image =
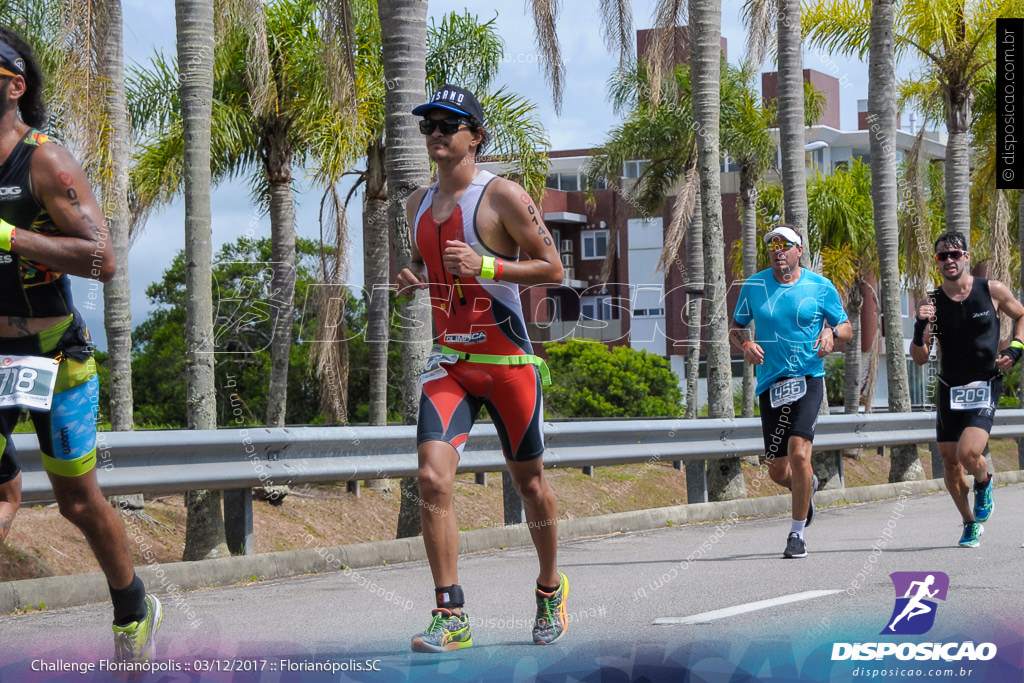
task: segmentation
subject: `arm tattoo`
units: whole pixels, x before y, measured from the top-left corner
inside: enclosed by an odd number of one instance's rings
[[[78,210],[80,219],[85,222],[94,237],[99,238],[100,234],[99,228],[92,219],[85,211],[78,200],[78,194],[74,188],[69,186],[66,192],[66,194],[72,206]]]

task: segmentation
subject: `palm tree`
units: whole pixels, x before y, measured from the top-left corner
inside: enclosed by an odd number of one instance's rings
[[[112,428],[117,431],[134,429],[131,377],[131,310],[130,306],[128,181],[130,142],[125,89],[121,0],[105,0],[101,5],[100,67],[105,88],[105,118],[102,134],[105,142],[100,149],[108,150],[108,172],[103,176],[108,180],[101,187],[101,196],[118,268],[114,278],[104,289],[104,313],[108,347],[111,382],[110,396]]]
[[[804,87],[802,64],[801,8],[799,0],[745,0],[742,14],[748,33],[748,49],[747,60],[757,69],[763,62],[771,39],[775,37],[778,66],[778,118],[784,194],[784,221],[798,229],[806,244],[807,236],[807,219],[806,169],[804,163],[804,129],[806,117],[804,109]],[[801,265],[806,268],[810,264],[808,251],[805,250]]]
[[[70,4],[57,0],[46,1],[9,3],[0,8],[0,23],[15,28],[33,43],[44,74],[45,97],[52,114],[47,131],[75,152],[94,187],[106,217],[118,267],[113,279],[104,288],[104,314],[109,356],[107,365],[111,372],[110,401],[110,419],[114,430],[133,429],[130,362],[131,348],[131,322],[128,259],[127,174],[130,137],[125,109],[124,71],[121,4],[116,0]]]
[[[809,208],[809,231],[812,245],[817,245],[822,265],[821,272],[835,284],[843,299],[844,306],[854,330],[852,340],[846,344],[844,409],[846,413],[857,413],[860,405],[863,380],[861,326],[861,312],[864,301],[864,293],[877,272],[878,257],[872,221],[871,172],[861,160],[854,160],[849,167],[838,169],[829,175],[818,174],[812,177],[808,190]]]
[[[729,342],[724,259],[725,250],[721,204],[719,141],[720,130],[721,68],[722,57],[720,44],[721,22],[721,0],[690,0],[689,4],[693,107],[698,130],[697,142],[704,243],[705,277],[708,288],[705,295],[704,319],[707,332],[706,353],[709,418],[734,418],[732,388],[731,351]],[[710,500],[724,500],[745,497],[746,493],[739,458],[729,458],[708,465],[708,491]]]
[[[385,162],[388,181],[388,216],[389,234],[397,269],[405,268],[411,261],[411,234],[405,210],[406,200],[417,188],[426,184],[429,176],[429,162],[422,139],[415,127],[409,125],[409,112],[423,101],[426,81],[425,62],[427,0],[378,0],[378,12],[381,30],[383,73],[389,86],[385,92],[385,132],[387,143]],[[404,324],[402,332],[402,411],[404,424],[415,424],[419,398],[418,379],[429,352],[431,337],[430,310],[424,292],[418,291],[401,305]],[[415,536],[420,530],[420,511],[404,502],[419,500],[417,477],[406,477],[401,480],[402,503],[398,523],[398,537]]]
[[[897,168],[894,154],[897,122],[895,67],[895,46],[893,38],[894,0],[872,0],[869,41],[869,117],[874,118],[869,136],[871,159],[871,189],[881,291],[881,310],[884,320],[902,320],[901,301],[902,291],[898,260],[888,256],[899,251],[899,228],[897,214]],[[909,390],[909,381],[902,334],[885,334],[889,410],[893,412],[908,412],[912,408]],[[921,478],[923,474],[916,446],[899,446],[891,449],[890,481],[904,481]]]
[[[213,86],[214,14],[212,0],[175,0],[178,61],[189,66],[180,76],[181,123],[184,142],[183,154],[187,275],[186,287],[190,294],[187,305],[186,351],[188,358],[187,392],[189,397],[188,416],[190,429],[215,429],[216,415],[213,352],[212,258],[210,192],[210,129]],[[200,491],[187,492],[186,540],[183,561],[228,556],[219,491]]]
[[[1022,0],[993,0],[989,2],[969,2],[965,0],[912,0],[895,5],[892,16],[893,51],[896,59],[911,53],[926,64],[921,76],[904,88],[905,99],[917,103],[927,115],[937,110],[932,104],[939,102],[948,135],[946,150],[946,228],[971,235],[969,188],[970,159],[968,141],[973,105],[978,87],[983,78],[984,66],[992,60],[994,53],[995,20],[1000,17],[1020,16],[1024,6]],[[871,35],[879,36],[872,29],[872,3],[865,0],[816,0],[806,9],[805,26],[809,42],[836,53],[865,55],[869,51]],[[879,14],[878,22],[887,21]],[[886,27],[880,22],[878,31]]]
[[[332,96],[323,59],[324,41],[316,25],[318,5],[312,0],[279,0],[267,6],[239,5],[252,11],[231,20],[219,43],[215,63],[212,147],[212,179],[216,181],[249,171],[254,195],[270,214],[274,266],[270,287],[267,292],[272,318],[269,332],[272,364],[266,422],[271,425],[284,425],[287,400],[285,390],[294,311],[294,231],[293,166],[307,164],[314,167],[314,182],[327,187],[361,152],[362,121]],[[179,67],[157,54],[148,69],[132,73],[131,109],[133,123],[145,139],[135,160],[133,175],[138,225],[153,206],[171,199],[181,188],[181,124],[176,115],[177,100],[169,87]]]
[[[739,200],[740,204],[742,268],[733,272],[747,279],[757,272],[757,218],[756,214],[758,187],[760,177],[775,165],[776,146],[769,132],[774,123],[775,107],[764,107],[754,85],[755,71],[747,64],[743,64],[733,79],[723,79],[723,86],[737,85],[736,93],[722,96],[722,146],[739,164]],[[754,412],[756,380],[753,364],[743,363],[741,417],[752,417]]]

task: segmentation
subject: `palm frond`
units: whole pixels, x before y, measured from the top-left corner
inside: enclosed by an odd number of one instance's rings
[[[496,17],[484,22],[467,11],[462,14],[452,12],[443,16],[439,26],[432,20],[427,32],[427,51],[426,64],[428,93],[446,84],[457,84],[477,94],[488,91],[497,77],[504,54],[505,46],[496,26]]]
[[[619,52],[619,70],[625,70],[632,60],[633,44],[633,30],[632,9],[629,0],[600,0],[600,11],[602,31],[607,49],[611,52]]]
[[[565,65],[561,55],[556,26],[559,4],[558,0],[526,0],[533,13],[536,42],[542,58],[542,66],[547,80],[552,90],[552,98],[556,114],[560,114],[562,105],[563,84],[565,77]]]

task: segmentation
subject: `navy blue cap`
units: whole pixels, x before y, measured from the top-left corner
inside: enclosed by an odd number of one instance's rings
[[[444,85],[434,93],[429,102],[419,105],[411,111],[413,115],[423,115],[434,109],[442,109],[466,116],[476,120],[482,124],[484,122],[482,108],[475,96],[468,90],[452,85]]]

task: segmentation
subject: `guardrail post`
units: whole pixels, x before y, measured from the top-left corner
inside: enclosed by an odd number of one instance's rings
[[[1018,453],[1018,468],[1024,470],[1024,438],[1017,439]]]
[[[360,480],[351,480],[346,482],[346,489],[348,493],[352,493],[358,498],[360,495]]]
[[[933,441],[928,444],[931,455],[932,471],[932,478],[944,478],[944,463],[938,449],[937,442]]]
[[[508,525],[522,524],[525,520],[525,513],[521,499],[515,489],[510,473],[502,471],[503,500],[504,504],[504,523]]]
[[[230,489],[224,491],[224,517],[226,541],[232,555],[251,555],[255,553],[254,546],[252,490],[248,488],[242,489]]]
[[[475,483],[484,487],[488,486],[487,485],[487,472],[480,472],[475,474]]]
[[[708,495],[706,469],[706,461],[699,460],[697,461],[685,461],[685,467],[687,494],[687,500],[688,504],[701,503],[708,502]]]
[[[592,478],[594,477],[594,466],[586,466],[581,469],[581,473],[585,475]]]

